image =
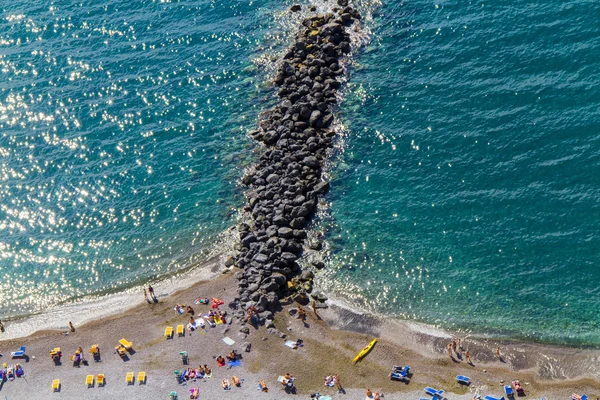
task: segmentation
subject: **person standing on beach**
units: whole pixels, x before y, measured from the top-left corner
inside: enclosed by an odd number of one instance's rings
[[[340,381],[340,377],[338,373],[335,374],[335,379],[337,390],[338,388],[338,393],[343,393],[343,389]]]
[[[70,320],[68,323],[70,330],[71,333],[74,333],[75,332],[75,328]]]
[[[453,340],[452,345],[452,349],[456,354],[457,352],[457,345],[456,340]]]
[[[148,291],[152,299],[152,300],[157,301],[157,299],[155,295],[153,287],[150,284],[148,287]]]
[[[469,351],[467,350],[465,354],[465,359],[468,364],[473,365],[472,361],[471,360]]]
[[[447,346],[447,350],[448,354],[449,355],[451,359],[453,359],[452,350],[452,345],[450,342]]]
[[[5,329],[3,324],[1,320],[0,321],[0,330],[1,332],[5,332]]]
[[[501,359],[500,347],[497,347],[496,350],[496,357],[499,359]]]
[[[314,315],[319,319],[321,319],[317,312],[316,305],[315,299],[314,301],[313,299],[311,305]]]
[[[148,297],[147,291],[145,287],[143,290],[144,294],[144,298],[149,304],[151,301]]]

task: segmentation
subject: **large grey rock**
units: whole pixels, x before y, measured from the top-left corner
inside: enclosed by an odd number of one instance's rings
[[[266,292],[271,292],[276,291],[279,289],[279,285],[275,282],[274,281],[270,281],[266,283],[264,283],[261,287],[261,289]]]
[[[293,231],[291,228],[285,227],[281,227],[278,231],[278,236],[282,238],[289,238],[293,237]]]
[[[260,253],[257,253],[253,258],[253,260],[262,264],[266,263],[268,260],[268,256],[264,254]]]
[[[310,126],[315,126],[322,116],[322,114],[320,111],[316,110],[311,113],[311,115],[309,121]]]

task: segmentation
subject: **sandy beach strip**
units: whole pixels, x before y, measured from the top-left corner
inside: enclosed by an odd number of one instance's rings
[[[241,333],[238,321],[207,329],[206,333],[195,331],[182,337],[164,338],[165,326],[187,325],[189,315],[178,315],[173,308],[175,304],[188,304],[193,306],[197,315],[210,311],[210,306],[192,303],[198,297],[217,297],[226,302],[222,309],[237,296],[237,282],[230,272],[225,273],[210,281],[200,282],[151,304],[143,302],[141,292],[138,304],[132,304],[132,308],[76,327],[76,333],[65,335],[63,330],[44,330],[25,338],[0,341],[1,362],[9,364],[22,363],[25,376],[2,384],[0,395],[10,400],[49,398],[78,399],[106,399],[111,398],[154,399],[167,398],[174,390],[180,398],[189,398],[190,388],[199,387],[200,399],[260,399],[309,398],[310,394],[318,392],[336,399],[363,399],[367,388],[385,394],[385,399],[411,399],[426,397],[423,388],[427,386],[445,390],[447,399],[471,399],[475,394],[500,396],[504,385],[517,378],[523,383],[528,397],[569,398],[571,393],[586,393],[594,399],[600,391],[600,386],[595,379],[548,379],[544,372],[549,368],[539,361],[540,353],[555,357],[557,366],[571,358],[585,363],[598,352],[521,344],[503,345],[504,362],[497,361],[491,349],[496,346],[478,339],[467,341],[474,363],[472,367],[460,359],[450,360],[444,347],[452,336],[440,334],[423,333],[406,323],[357,313],[347,308],[335,306],[319,311],[319,319],[310,311],[305,324],[287,312],[299,305],[283,301],[283,310],[275,316],[275,331],[283,332],[287,338],[281,338],[264,327],[253,327],[247,337]],[[211,379],[178,385],[173,371],[184,368],[179,351],[188,352],[190,366],[207,365],[214,370]],[[218,367],[214,357],[227,354],[232,348],[242,353],[241,367]],[[410,365],[413,375],[409,383],[392,381],[389,376],[392,365]],[[121,337],[133,342],[134,352],[124,361],[113,351]],[[297,394],[287,394],[277,377],[289,372],[296,377]],[[380,340],[363,361],[354,365],[350,361],[375,336]],[[324,377],[337,372],[346,394],[324,385]],[[225,392],[221,387],[221,379],[230,379],[234,374],[245,381],[240,386]],[[89,364],[75,367],[69,358],[81,345]],[[133,371],[136,377],[141,370],[147,373],[147,383],[127,385],[126,374]],[[87,388],[86,375],[105,374],[106,385]],[[55,366],[48,351],[59,346],[63,352],[62,365]],[[20,346],[26,346],[28,359],[12,360],[9,354]],[[101,348],[101,360],[95,363],[87,350],[96,343]],[[303,339],[304,346],[294,350],[284,345],[287,339]],[[454,378],[459,374],[470,376],[472,383],[469,387],[459,385]],[[268,393],[260,392],[257,381],[265,379],[270,389]],[[56,378],[61,382],[60,392],[53,392],[51,385]],[[246,342],[251,344],[251,352],[242,352],[241,345]],[[231,347],[222,341],[225,336],[236,342]]]

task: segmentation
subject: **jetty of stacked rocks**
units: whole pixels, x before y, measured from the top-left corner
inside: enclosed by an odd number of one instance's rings
[[[281,61],[274,83],[279,86],[278,105],[260,115],[257,130],[250,132],[251,137],[265,145],[264,151],[254,169],[241,180],[248,188],[246,192],[247,202],[245,209],[253,218],[250,224],[243,223],[238,226],[240,240],[239,251],[232,263],[241,270],[234,273],[239,282],[238,297],[230,306],[237,310],[236,316],[242,319],[249,307],[255,307],[260,321],[272,325],[273,313],[280,309],[279,299],[294,290],[306,293],[312,292],[312,271],[302,272],[297,260],[307,238],[306,225],[316,210],[318,198],[328,190],[330,184],[322,179],[322,166],[336,133],[330,127],[334,119],[332,109],[337,103],[336,94],[341,85],[340,77],[345,73],[339,62],[352,49],[348,30],[361,18],[359,13],[344,0],[338,0],[338,6],[329,13],[305,18],[292,46]],[[301,6],[293,5],[291,12],[300,11]],[[310,243],[310,247],[318,249],[319,243]],[[323,268],[322,262],[315,262],[317,268]],[[323,301],[323,296],[313,296]],[[307,296],[299,296],[307,301]]]

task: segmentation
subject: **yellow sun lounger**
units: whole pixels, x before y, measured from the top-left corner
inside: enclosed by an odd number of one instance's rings
[[[128,385],[134,383],[134,372],[128,372],[126,376],[126,381]]]
[[[58,379],[56,379],[52,381],[52,387],[53,391],[59,391],[60,389],[60,380]]]
[[[179,337],[184,336],[184,325],[178,325],[177,328],[177,333]]]
[[[90,350],[90,354],[95,355],[99,352],[99,345],[95,344],[91,346]]]
[[[141,386],[141,384],[145,384],[146,380],[146,372],[142,371],[143,372],[139,372],[138,377],[138,382]]]
[[[104,374],[98,374],[97,377],[97,382],[98,386],[104,386],[105,383],[104,378]]]
[[[92,375],[87,375],[86,380],[86,385],[89,387],[93,387],[94,383],[94,376]]]
[[[171,326],[167,326],[165,329],[165,336],[167,339],[172,338],[173,334],[173,327]]]
[[[131,349],[133,347],[133,343],[126,340],[126,339],[123,338],[119,340],[119,342],[120,344],[127,349]]]
[[[124,346],[120,345],[118,345],[115,349],[122,358],[125,354],[126,354],[127,350]]]

